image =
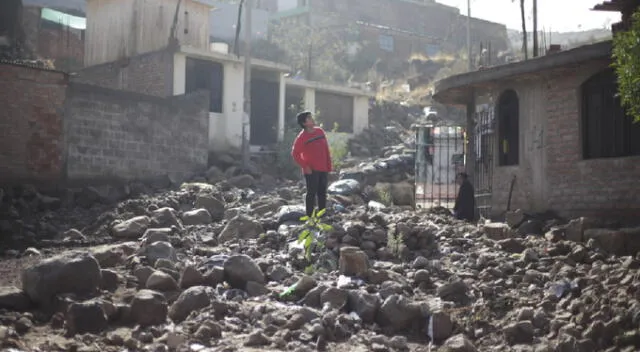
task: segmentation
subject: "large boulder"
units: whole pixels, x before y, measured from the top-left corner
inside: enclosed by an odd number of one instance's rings
[[[211,303],[212,288],[203,286],[195,286],[189,288],[180,294],[180,295],[176,301],[171,307],[169,311],[169,317],[175,322],[181,322],[184,320],[193,312],[209,306]]]
[[[140,290],[135,295],[131,303],[130,312],[130,317],[133,323],[139,324],[143,327],[162,324],[165,323],[168,312],[168,306],[167,301],[163,294],[152,290]]]
[[[95,257],[86,252],[70,252],[65,254],[46,259],[23,270],[21,277],[22,287],[25,292],[33,302],[44,306],[48,306],[56,295],[65,293],[88,294],[94,294],[99,288],[102,280],[101,273],[101,269]]]
[[[221,200],[210,194],[202,193],[197,196],[194,206],[196,208],[203,208],[207,210],[211,216],[213,221],[221,221],[224,217],[225,207],[225,203]]]

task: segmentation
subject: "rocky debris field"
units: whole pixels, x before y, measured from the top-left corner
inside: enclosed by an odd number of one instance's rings
[[[29,187],[4,190],[2,197],[2,233],[13,249],[4,248],[0,294],[0,346],[7,351],[443,351],[452,352],[497,351],[636,351],[640,346],[640,262],[635,256],[638,229],[603,229],[597,221],[582,218],[566,223],[535,219],[519,211],[508,214],[506,223],[467,224],[452,219],[445,210],[415,211],[364,200],[356,193],[332,195],[332,206],[321,222],[333,228],[318,233],[307,256],[296,240],[304,226],[298,221],[303,189],[297,184],[286,184],[269,192],[251,191],[252,182],[246,177],[214,184],[192,182],[171,190],[127,188],[127,200],[109,203],[108,199],[119,192],[108,188],[74,191],[46,196]],[[23,238],[32,247],[17,246]]]

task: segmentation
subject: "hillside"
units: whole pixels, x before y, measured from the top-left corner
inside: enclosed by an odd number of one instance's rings
[[[545,40],[541,34],[540,41],[542,43],[546,42],[547,47],[551,44],[559,44],[564,48],[568,48],[604,40],[611,38],[611,31],[608,29],[591,29],[593,30],[569,32],[548,32],[544,35]],[[508,28],[507,33],[512,48],[520,48],[522,45],[522,32]],[[532,46],[531,34],[529,32],[529,41],[528,46]]]

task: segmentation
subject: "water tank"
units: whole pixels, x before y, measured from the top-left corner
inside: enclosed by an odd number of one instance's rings
[[[229,52],[229,44],[222,42],[214,42],[210,44],[210,50],[214,52],[218,52],[228,54]]]

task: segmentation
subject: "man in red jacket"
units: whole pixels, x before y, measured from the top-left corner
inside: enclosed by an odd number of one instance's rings
[[[302,112],[297,115],[297,122],[303,129],[296,138],[293,144],[291,154],[295,161],[302,169],[306,182],[306,213],[310,216],[314,211],[317,195],[318,201],[318,210],[326,209],[328,178],[328,173],[332,171],[332,164],[329,147],[325,133],[322,128],[316,127],[311,111]]]

